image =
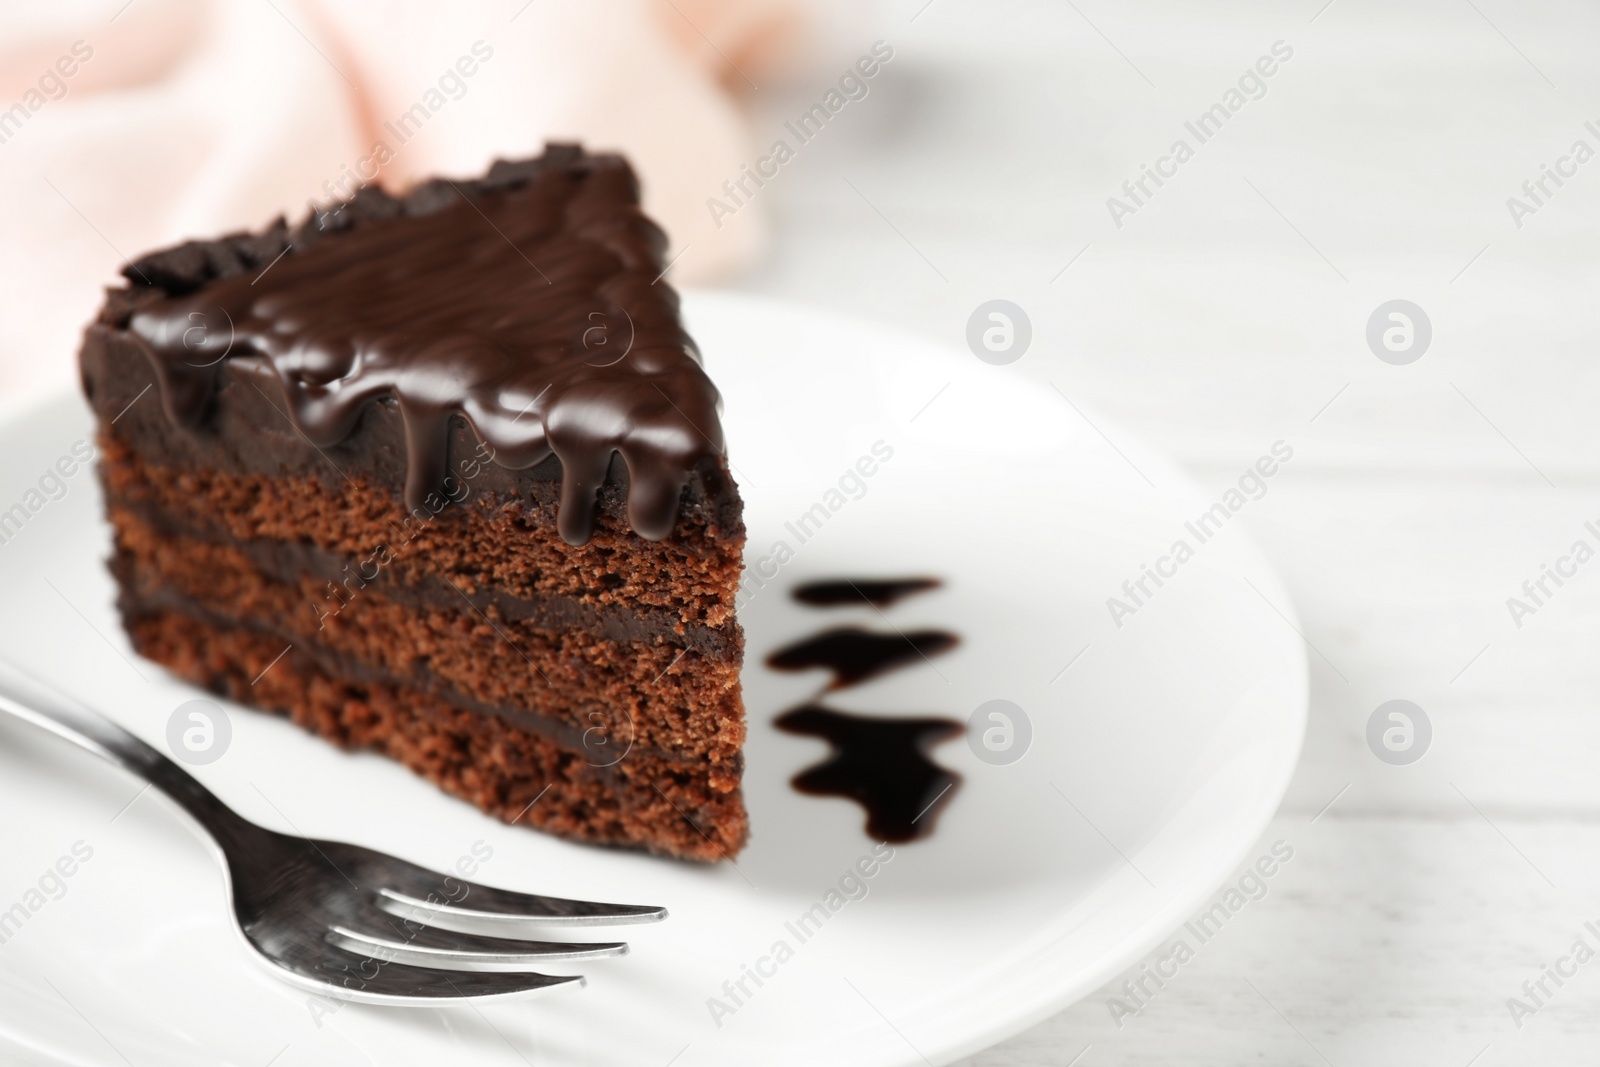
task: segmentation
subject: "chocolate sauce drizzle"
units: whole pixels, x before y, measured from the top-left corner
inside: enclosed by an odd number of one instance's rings
[[[938,579],[924,578],[877,580],[849,578],[805,583],[795,588],[791,594],[797,601],[813,606],[826,607],[864,603],[877,607],[888,607],[910,595],[936,588],[941,584]]]
[[[823,666],[834,675],[827,689],[831,691],[851,686],[949,650],[959,644],[956,635],[941,631],[880,634],[857,628],[837,628],[786,647],[771,655],[768,664],[779,670],[794,671]]]
[[[904,842],[931,832],[938,812],[929,809],[949,797],[960,777],[934,764],[928,754],[934,745],[963,733],[962,723],[943,718],[881,719],[846,713],[815,705],[807,705],[786,712],[775,721],[778,728],[788,733],[825,738],[834,748],[826,761],[797,775],[791,784],[806,795],[842,796],[860,803],[867,813],[866,831],[879,841]]]
[[[166,296],[137,302],[128,327],[149,355],[169,417],[186,426],[201,424],[212,404],[227,359],[258,356],[279,380],[293,424],[320,449],[342,442],[355,431],[368,404],[393,399],[404,420],[408,457],[405,502],[413,510],[445,483],[449,423],[462,417],[505,468],[527,470],[554,453],[563,467],[557,527],[566,542],[580,545],[592,534],[596,496],[615,452],[627,463],[629,523],[640,536],[659,541],[672,531],[683,491],[697,462],[723,453],[718,396],[678,318],[678,297],[660,280],[665,248],[664,234],[639,211],[636,179],[621,157],[588,155],[570,146],[553,146],[539,159],[497,165],[477,182],[433,181],[401,199],[371,188],[289,236],[283,228],[233,239],[242,255],[276,239],[287,252],[264,269],[212,270],[190,285],[165,283],[187,255],[205,257],[230,245],[184,246],[129,265],[129,280],[156,278]]]
[[[934,764],[928,754],[934,746],[964,732],[962,722],[932,717],[891,719],[861,716],[810,703],[781,714],[774,723],[783,732],[824,738],[833,748],[826,761],[797,775],[791,784],[803,794],[847,797],[866,808],[868,833],[885,842],[904,842],[931,835],[940,812],[954,794],[961,777]],[[947,651],[960,643],[956,635],[941,631],[881,634],[857,628],[834,628],[776,651],[766,661],[775,669],[791,672],[824,666],[834,675],[825,692],[845,688]],[[827,606],[865,602],[878,606],[869,589],[889,602],[940,585],[933,579],[872,582],[848,579],[807,584],[791,594],[801,602]],[[848,597],[839,592],[843,587],[852,590]]]

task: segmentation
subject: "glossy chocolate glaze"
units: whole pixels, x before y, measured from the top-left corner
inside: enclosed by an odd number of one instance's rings
[[[879,634],[857,628],[836,628],[785,647],[770,655],[767,662],[774,670],[797,671],[823,666],[834,675],[828,690],[834,690],[856,684],[914,662],[920,662],[955,647],[960,641],[955,635],[942,631]]]
[[[911,595],[937,588],[943,583],[937,578],[920,578],[879,580],[846,578],[805,583],[795,588],[791,593],[795,600],[813,606],[823,607],[853,605],[863,603],[876,607],[888,607]]]
[[[939,813],[960,780],[959,776],[934,764],[927,753],[935,744],[963,733],[962,723],[942,718],[889,719],[855,715],[815,705],[807,705],[786,712],[775,721],[778,728],[788,733],[819,737],[829,742],[834,751],[826,761],[795,776],[792,785],[804,794],[846,797],[861,804],[867,812],[867,832],[879,841],[904,842],[930,834]]]
[[[660,280],[666,238],[639,210],[636,180],[624,160],[557,146],[536,160],[498,164],[477,182],[431,181],[403,199],[371,189],[289,234],[284,228],[171,250],[129,265],[128,278],[164,290],[159,298],[138,301],[127,327],[151,360],[168,416],[186,427],[202,425],[218,387],[221,364],[238,355],[264,356],[298,430],[317,447],[331,447],[354,433],[368,404],[393,399],[404,419],[408,468],[404,496],[413,511],[444,484],[451,421],[463,418],[501,466],[524,471],[555,455],[562,465],[557,527],[567,543],[583,544],[593,531],[595,498],[616,453],[626,462],[629,522],[642,537],[660,540],[670,533],[694,465],[724,452],[717,394],[679,322],[677,296]],[[257,267],[280,244],[282,256]],[[228,254],[249,264],[233,271]]]

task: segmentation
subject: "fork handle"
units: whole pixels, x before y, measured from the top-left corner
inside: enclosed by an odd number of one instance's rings
[[[12,664],[0,662],[0,710],[48,731],[147,781],[171,798],[221,844],[239,840],[258,829],[229,808],[204,785],[162,753],[113,722],[31,677]]]

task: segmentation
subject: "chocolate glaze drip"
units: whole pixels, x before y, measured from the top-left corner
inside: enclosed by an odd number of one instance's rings
[[[780,649],[769,657],[768,664],[779,671],[796,671],[823,666],[835,675],[828,690],[835,690],[856,684],[908,664],[949,650],[960,642],[955,635],[941,631],[916,631],[909,633],[879,634],[857,628],[837,628]]]
[[[496,164],[480,182],[430,181],[402,199],[370,188],[290,234],[281,222],[268,232],[168,250],[127,266],[129,281],[160,288],[164,296],[136,301],[128,327],[149,355],[168,415],[182,425],[200,426],[212,405],[227,359],[260,357],[281,386],[290,420],[318,448],[338,444],[354,433],[368,404],[393,400],[403,415],[408,456],[405,502],[413,511],[445,483],[450,420],[463,417],[503,467],[524,470],[555,454],[563,472],[557,526],[567,543],[582,544],[593,533],[595,498],[616,452],[627,464],[629,521],[638,535],[658,541],[672,532],[684,488],[697,461],[724,452],[716,393],[678,319],[678,297],[660,281],[665,236],[639,212],[636,178],[621,157],[587,155],[572,146],[553,146],[540,159]]]
[[[910,595],[937,588],[942,584],[939,579],[927,578],[877,580],[843,579],[818,581],[800,585],[792,591],[793,598],[809,605],[823,607],[865,603],[877,607],[888,607]]]
[[[889,719],[868,718],[808,704],[785,713],[775,721],[778,728],[788,733],[821,737],[834,747],[828,760],[795,776],[792,783],[797,790],[812,795],[842,796],[860,803],[867,810],[867,832],[879,840],[902,843],[931,833],[940,805],[960,779],[932,762],[927,753],[935,744],[963,733],[962,723],[943,718]]]

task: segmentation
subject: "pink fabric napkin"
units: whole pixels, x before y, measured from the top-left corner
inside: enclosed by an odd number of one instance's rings
[[[755,154],[739,98],[757,85],[795,74],[831,50],[850,20],[847,7],[796,0],[494,0],[386,3],[357,0],[66,0],[0,7],[0,198],[9,216],[0,259],[0,402],[71,380],[79,333],[123,260],[180,239],[260,226],[282,212],[297,220],[309,205],[347,194],[362,180],[397,188],[433,173],[472,175],[498,156],[535,154],[546,140],[574,140],[628,154],[642,177],[646,207],[672,238],[673,279],[689,283],[722,276],[756,256],[765,234],[759,204],[715,224],[704,203]]]

